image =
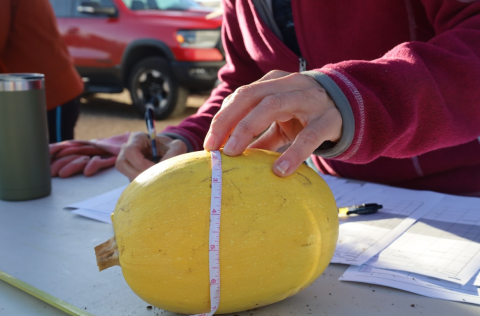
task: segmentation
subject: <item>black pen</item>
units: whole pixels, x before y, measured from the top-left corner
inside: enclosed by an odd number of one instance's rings
[[[151,141],[152,151],[152,160],[155,164],[159,161],[159,157],[157,151],[156,141],[155,122],[155,116],[154,107],[152,103],[152,102],[146,104],[145,120],[146,122],[148,133],[148,137],[149,137]]]
[[[338,209],[338,213],[341,214],[351,215],[352,214],[365,215],[372,214],[376,213],[379,209],[383,208],[383,206],[375,203],[369,203],[365,204],[357,205],[346,207],[342,207]]]

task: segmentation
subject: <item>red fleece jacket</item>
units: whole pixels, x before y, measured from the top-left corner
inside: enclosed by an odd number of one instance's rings
[[[315,0],[292,0],[293,16],[300,49],[307,62],[307,69],[321,72],[329,76],[340,88],[348,99],[354,115],[355,129],[353,141],[346,151],[331,160],[312,155],[313,161],[322,172],[344,177],[417,189],[424,189],[456,194],[480,196],[480,1],[470,0],[347,0],[337,1]],[[175,127],[168,127],[165,132],[178,134],[189,140],[195,150],[200,150],[212,119],[225,97],[239,87],[259,79],[266,73],[274,69],[295,72],[299,69],[298,57],[281,42],[260,18],[252,1],[224,1],[223,40],[228,62],[219,73],[222,83],[195,115],[191,116]]]

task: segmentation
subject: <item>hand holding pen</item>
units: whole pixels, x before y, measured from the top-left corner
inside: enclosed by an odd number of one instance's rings
[[[141,132],[135,132],[131,133],[127,143],[122,146],[115,165],[118,170],[124,174],[132,181],[141,173],[151,167],[156,163],[185,153],[187,152],[187,144],[179,139],[174,139],[166,135],[156,135],[155,126],[153,100],[146,105],[145,119],[147,126],[148,134]]]

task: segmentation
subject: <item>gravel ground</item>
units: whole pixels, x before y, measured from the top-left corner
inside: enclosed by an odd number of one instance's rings
[[[139,116],[132,106],[130,96],[127,90],[120,94],[99,94],[81,99],[82,105],[81,112],[75,128],[75,139],[85,140],[103,138],[124,133],[128,131],[132,132],[137,131],[142,131],[146,132],[146,127],[144,119]],[[160,121],[156,120],[156,131],[159,132],[169,125],[175,125],[188,116],[194,114],[209,96],[203,96],[193,95],[188,98],[186,110],[182,116]]]

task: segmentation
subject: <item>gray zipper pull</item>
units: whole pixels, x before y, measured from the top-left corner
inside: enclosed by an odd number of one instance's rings
[[[303,57],[299,57],[299,72],[302,72],[307,70],[306,61]]]

